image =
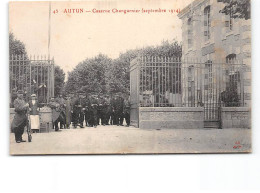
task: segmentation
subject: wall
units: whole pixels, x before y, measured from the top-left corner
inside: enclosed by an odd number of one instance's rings
[[[202,129],[204,126],[204,112],[202,107],[139,107],[139,128],[144,129]]]
[[[251,113],[249,108],[247,107],[222,107],[221,117],[222,117],[221,121],[222,127],[223,129],[230,128],[251,128]]]
[[[50,131],[52,130],[52,110],[48,107],[42,107],[40,110],[39,114],[40,116],[40,122],[43,123],[48,123],[47,126],[45,125],[41,125],[44,127],[46,126],[47,128],[48,126],[49,130],[46,128],[45,127],[45,132],[46,130]],[[14,108],[10,108],[10,130],[11,128],[11,124],[14,118],[15,114]]]

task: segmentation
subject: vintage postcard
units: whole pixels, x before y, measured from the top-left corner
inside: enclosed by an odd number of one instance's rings
[[[102,0],[92,1],[9,2],[9,42],[10,128],[10,155],[73,154],[151,154],[186,153],[247,153],[252,151],[251,124],[251,0]]]

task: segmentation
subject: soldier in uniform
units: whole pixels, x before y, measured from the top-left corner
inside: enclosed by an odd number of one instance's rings
[[[91,99],[89,95],[86,95],[85,104],[84,109],[85,107],[84,111],[84,115],[86,126],[88,126],[88,128],[91,124],[91,119],[90,121],[91,115],[90,109],[91,107],[91,103],[90,101]]]
[[[98,122],[98,108],[97,110],[98,104],[98,96],[94,94],[93,94],[91,98],[90,105],[91,103],[90,108],[90,113],[91,117],[90,118],[91,122],[91,126],[94,126],[96,129]]]
[[[105,95],[104,102],[104,113],[103,111],[104,115],[104,123],[105,125],[109,125],[110,116],[112,108],[111,110],[111,107],[109,97],[109,95]]]
[[[59,131],[58,123],[59,123],[61,119],[60,114],[61,112],[59,103],[56,102],[53,96],[50,101],[49,105],[52,110],[52,117],[53,129],[54,127],[55,131]]]
[[[56,102],[60,105],[60,129],[66,128],[66,102],[62,95],[60,95],[56,98]]]
[[[78,93],[74,93],[74,95],[72,101],[72,117],[73,127],[76,128],[77,128],[78,121],[79,117],[78,110],[78,102],[79,98]]]
[[[83,123],[85,118],[85,114],[86,100],[84,92],[80,92],[79,95],[79,102],[78,106],[79,110],[78,108],[79,114],[79,120],[80,128],[84,128],[84,127]]]
[[[127,125],[125,126],[129,127],[130,123],[130,106],[131,108],[130,103],[129,97],[125,97],[127,98],[124,100],[124,109],[123,107],[124,111],[124,117],[126,121],[126,123]]]
[[[78,123],[80,127],[80,128],[84,128],[83,124],[84,118],[83,106],[85,106],[84,101],[84,96],[83,92],[79,91],[78,94],[78,95],[75,99],[73,105],[73,109],[74,123],[73,121],[74,128],[77,128]]]
[[[11,125],[12,131],[14,131],[15,137],[15,141],[18,143],[23,142],[27,142],[21,138],[24,132],[24,127],[26,126],[27,122],[27,111],[29,107],[29,104],[24,101],[23,96],[23,91],[19,90],[17,93],[17,99],[14,100],[15,115],[13,121]]]
[[[110,102],[111,114],[110,112],[111,120],[111,125],[116,125],[117,124],[116,121],[115,111],[116,99],[116,95],[115,95],[111,98]]]
[[[114,111],[115,115],[115,123],[118,125],[116,126],[123,125],[123,109],[124,101],[122,97],[121,98],[121,93],[117,93],[119,94],[116,94],[116,98],[114,99],[113,106]]]
[[[100,96],[98,100],[98,125],[99,123],[99,119],[101,124],[101,125],[105,126],[106,124],[106,119],[105,114],[106,116],[106,111],[107,105],[105,100],[103,96]]]
[[[70,97],[69,95],[64,98],[66,98],[65,105],[65,110],[66,124],[66,128],[69,129],[70,127],[72,115],[71,110],[72,112],[72,102]]]

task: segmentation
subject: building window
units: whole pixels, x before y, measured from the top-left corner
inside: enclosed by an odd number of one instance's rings
[[[225,21],[225,27],[230,31],[234,30],[233,29],[233,19],[231,15],[227,16],[229,17],[228,20]]]
[[[241,97],[241,85],[239,67],[238,69],[236,58],[236,54],[228,54],[230,55],[226,56],[226,63],[229,65],[226,65],[226,77],[227,75],[226,87],[225,94],[226,92],[226,97],[223,101],[225,104],[225,106],[238,106],[240,105]]]
[[[189,18],[187,23],[188,27],[188,48],[191,48],[193,43],[192,39],[193,37],[193,29],[192,20],[193,19]]]
[[[211,36],[210,32],[210,28],[211,24],[210,19],[210,6],[207,6],[204,10],[204,34],[205,40],[209,40],[210,38],[210,34]]]
[[[226,63],[230,63],[230,62],[235,60],[236,58],[236,54],[228,54],[230,55],[226,56]]]
[[[228,13],[226,19],[225,24],[225,28],[226,26],[229,30],[230,31],[234,30],[233,29],[233,25],[234,21],[233,16],[233,6],[231,6],[229,11],[229,15]]]

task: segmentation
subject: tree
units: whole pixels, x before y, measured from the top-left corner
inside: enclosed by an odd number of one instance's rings
[[[9,55],[11,59],[12,55],[14,56],[21,55],[19,56],[25,55],[25,57],[27,57],[27,53],[26,51],[25,44],[19,40],[18,40],[15,38],[13,33],[11,31],[9,34]]]
[[[129,50],[124,53],[121,53],[119,57],[113,60],[101,54],[93,58],[84,60],[83,62],[79,63],[73,71],[68,73],[68,80],[65,87],[66,92],[72,92],[76,91],[81,90],[85,92],[108,93],[112,94],[114,93],[121,92],[124,94],[129,94],[130,88],[130,62],[139,55],[148,56],[171,57],[181,57],[182,53],[182,48],[180,44],[174,40],[170,42],[168,41],[164,41],[158,46],[149,46],[142,49],[137,49]]]
[[[221,2],[225,4],[225,6],[221,11],[220,9],[220,13],[221,13],[232,16],[230,17],[232,18],[242,18],[246,20],[250,19],[251,17],[251,0],[218,0],[218,2]]]
[[[64,87],[65,75],[64,71],[58,66],[55,66],[55,76],[54,91],[55,96],[59,96],[57,95],[62,94],[63,88]]]
[[[139,49],[129,50],[124,53],[120,54],[119,58],[115,59],[108,74],[107,81],[109,85],[108,84],[109,91],[113,93],[116,92],[121,92],[127,94],[129,94],[130,88],[130,62],[139,55],[150,57],[148,56],[167,57],[180,58],[182,55],[182,47],[178,42],[174,40],[170,42],[168,40],[166,41],[162,41],[161,45],[157,46],[148,46],[142,49]]]
[[[73,71],[69,73],[68,80],[66,84],[66,89],[65,87],[66,92],[74,92],[80,90],[84,92],[91,93],[89,92],[103,93],[107,92],[107,85],[106,81],[107,81],[106,77],[107,77],[106,73],[108,72],[109,68],[109,66],[111,66],[112,59],[111,59],[104,55],[100,54],[99,55],[93,58],[84,60],[83,62],[79,63]]]

